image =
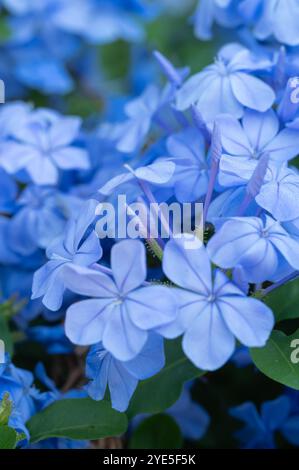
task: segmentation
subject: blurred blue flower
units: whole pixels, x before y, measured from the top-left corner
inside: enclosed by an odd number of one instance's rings
[[[37,412],[52,401],[53,397],[49,392],[41,393],[33,386],[33,377],[32,373],[26,370],[15,367],[7,356],[6,359],[6,363],[0,365],[0,400],[3,399],[4,394],[8,392],[10,400],[12,400],[13,406],[12,412],[9,419],[9,426],[25,434],[26,438],[22,442],[23,446],[29,441],[29,433],[25,423]]]
[[[254,449],[252,448],[265,449],[272,449],[276,447],[275,438],[277,432],[281,432],[285,439],[295,446],[299,446],[299,440],[298,436],[299,426],[299,414],[293,415],[291,411],[291,404],[288,396],[281,396],[274,400],[265,402],[261,406],[261,410],[259,414],[255,405],[251,402],[247,402],[239,406],[230,409],[230,414],[237,419],[244,422],[244,428],[236,433],[236,437],[240,442],[243,448]]]
[[[184,437],[191,440],[200,440],[204,435],[206,433],[210,423],[210,417],[201,405],[192,400],[189,383],[184,387],[180,397],[176,403],[169,408],[168,407],[167,413],[172,416],[179,426]]]
[[[64,195],[56,191],[55,189],[36,186],[27,186],[16,201],[16,207],[19,209],[10,221],[8,230],[9,236],[9,242],[14,251],[23,256],[27,256],[33,253],[39,248],[46,248],[52,240],[61,234],[64,229],[66,222],[65,213],[62,206]]]
[[[243,22],[237,8],[238,3],[243,3],[238,0],[200,0],[193,18],[195,35],[202,40],[210,40],[212,37],[212,27],[214,22],[216,22],[220,25],[227,28],[235,28]]]
[[[231,359],[235,366],[239,368],[243,368],[253,364],[253,362],[251,358],[250,352],[248,348],[243,346],[239,346],[241,347],[237,348]]]
[[[66,0],[55,16],[55,20],[56,24],[66,31],[79,35],[84,38],[89,42],[95,44],[103,44],[112,42],[119,39],[135,42],[143,39],[144,35],[142,24],[138,22],[138,15],[142,17],[145,15],[151,17],[153,10],[151,6],[145,2],[138,0],[73,0],[72,5]]]
[[[15,201],[17,194],[17,185],[13,178],[8,174],[0,167],[0,183],[1,187],[0,200],[0,211],[6,213],[11,213],[15,206]]]
[[[163,98],[159,89],[153,85],[149,85],[141,95],[133,100],[128,102],[125,106],[125,113],[127,118],[123,123],[109,124],[105,124],[102,126],[100,136],[108,138],[114,142],[118,151],[126,153],[130,153],[140,148],[151,128],[151,126],[157,112],[163,103]]]
[[[271,39],[273,37],[279,42],[291,46],[295,46],[299,44],[299,26],[297,21],[299,14],[299,6],[297,0],[259,0],[259,2],[255,1],[257,14],[255,18],[253,32],[258,39],[261,40]],[[248,4],[250,4],[249,0],[243,2]]]
[[[57,325],[55,326],[34,326],[27,329],[26,332],[27,336],[30,340],[35,341],[45,346],[46,350],[48,354],[67,354],[73,352],[73,346],[70,342],[65,335],[64,326],[62,325]]]
[[[74,142],[78,135],[81,124],[80,118],[72,117],[62,117],[57,113],[45,110],[41,110],[30,114],[27,120],[13,130],[11,138],[1,143],[0,165],[9,173],[16,173],[21,170],[25,169],[34,183],[41,185],[46,185],[57,184],[59,177],[59,170],[84,169],[89,169],[89,162],[86,150],[75,146]]]
[[[274,40],[289,46],[295,46],[299,44],[299,29],[297,19],[299,15],[299,6],[296,0],[201,0],[194,16],[194,24],[196,36],[204,40],[212,39],[212,27],[214,22],[225,28],[248,27],[252,28],[252,33],[259,41]]]

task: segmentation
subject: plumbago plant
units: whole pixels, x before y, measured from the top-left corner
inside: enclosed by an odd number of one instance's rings
[[[234,25],[240,29],[240,40],[221,47],[213,64],[191,75],[188,67],[177,68],[162,54],[156,50],[151,61],[159,66],[165,82],[153,79],[134,99],[112,100],[112,110],[91,130],[78,116],[66,116],[51,108],[38,108],[20,101],[8,103],[0,108],[0,241],[0,272],[1,290],[0,333],[7,354],[0,368],[0,448],[80,448],[109,446],[108,438],[114,438],[113,446],[182,447],[184,438],[211,448],[215,444],[204,437],[214,425],[213,406],[204,407],[192,399],[197,389],[206,389],[211,396],[227,395],[218,378],[227,370],[225,383],[237,388],[240,375],[246,378],[246,369],[255,366],[254,380],[263,380],[272,390],[263,404],[246,390],[244,403],[226,398],[226,412],[236,428],[241,421],[245,425],[234,437],[242,448],[268,448],[299,445],[298,291],[299,287],[299,179],[297,157],[299,153],[299,75],[297,29],[299,15],[296,2],[290,2],[290,30],[280,30],[280,2],[202,0],[194,18],[197,35],[204,39],[211,38],[213,22],[225,27]],[[119,2],[91,1],[87,11],[78,0],[78,16],[70,16],[71,38],[95,40],[93,28],[82,31],[81,13],[89,14],[104,3],[113,19],[114,36],[132,40],[132,17],[152,14],[146,2],[128,0],[125,19]],[[165,207],[190,207],[187,231],[175,223],[175,217],[166,217]],[[21,12],[8,0],[4,6],[22,21],[28,13],[26,4]],[[156,235],[152,237],[152,204],[156,206]],[[201,232],[196,210],[202,203]],[[201,20],[209,13],[208,31]],[[119,200],[125,196],[126,204],[120,209]],[[30,366],[22,359],[28,354]],[[107,215],[107,207],[115,209]]]

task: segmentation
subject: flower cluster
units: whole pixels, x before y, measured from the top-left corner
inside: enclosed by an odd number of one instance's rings
[[[289,0],[201,0],[194,17],[195,28],[195,32],[198,37],[207,40],[211,38],[212,34],[212,27],[214,22],[225,28],[248,28],[252,33],[256,39],[262,41],[274,38],[278,42],[290,46],[299,46],[299,29],[297,20],[299,12],[299,6],[297,1]]]
[[[35,0],[31,2],[24,0],[3,0],[2,3],[6,11],[9,33],[7,38],[1,46],[2,57],[6,58],[1,64],[1,76],[8,85],[7,90],[10,96],[18,96],[29,88],[35,89],[47,95],[58,94],[63,95],[72,91],[75,86],[75,80],[79,78],[93,85],[92,69],[100,71],[94,46],[107,44],[120,39],[134,43],[144,39],[143,23],[154,18],[160,12],[146,0],[75,0],[71,3],[67,0]],[[81,71],[85,71],[83,77]]]

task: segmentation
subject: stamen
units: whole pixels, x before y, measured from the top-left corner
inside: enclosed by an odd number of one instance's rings
[[[246,194],[244,199],[240,207],[237,215],[240,216],[244,214],[248,207],[255,198],[259,193],[264,182],[264,180],[268,167],[270,157],[269,153],[265,153],[260,159],[254,171],[252,176],[247,185],[246,190]]]
[[[154,51],[153,54],[169,81],[175,85],[176,87],[180,87],[182,85],[183,79],[175,68],[169,60],[158,51]]]
[[[209,182],[205,200],[204,205],[204,209],[203,220],[204,224],[205,224],[208,211],[214,189],[215,184],[219,168],[219,164],[222,152],[222,148],[221,139],[220,129],[218,124],[215,120],[214,127],[212,136],[211,149],[211,170]]]

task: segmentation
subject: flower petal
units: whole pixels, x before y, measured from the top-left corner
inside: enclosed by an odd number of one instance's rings
[[[177,306],[176,297],[172,294],[171,289],[163,286],[152,286],[141,288],[129,294],[126,300],[126,305],[131,319],[136,326],[143,330],[149,330],[172,322],[177,317]]]
[[[140,286],[146,280],[146,257],[145,248],[142,242],[138,240],[124,240],[114,245],[111,251],[111,265],[114,277],[118,290],[123,294],[127,293]]]
[[[199,368],[206,370],[215,370],[221,367],[227,361],[234,351],[235,345],[235,340],[233,335],[227,327],[222,317],[215,304],[210,304],[205,308],[192,324],[183,337],[183,349],[188,358]]]

